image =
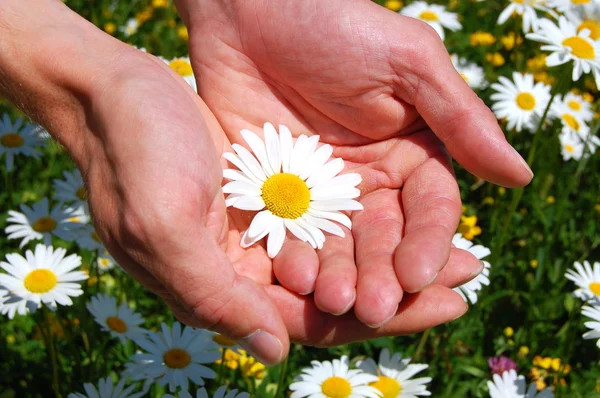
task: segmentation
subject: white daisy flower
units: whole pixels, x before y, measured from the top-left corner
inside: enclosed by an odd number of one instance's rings
[[[220,386],[217,390],[213,396],[212,394],[212,398],[249,398],[250,394],[246,392],[242,392],[238,393],[236,389],[227,392],[227,386]],[[210,398],[205,388],[201,388],[196,391],[196,398]],[[193,398],[192,394],[186,391],[182,391],[178,393],[178,398]],[[175,398],[175,396],[169,394],[165,394],[163,398]]]
[[[148,338],[139,339],[135,342],[149,353],[133,355],[125,373],[136,381],[143,380],[156,382],[160,385],[168,384],[171,393],[179,386],[184,390],[188,390],[190,380],[200,386],[204,386],[204,379],[212,379],[216,377],[216,373],[211,369],[203,364],[212,363],[221,357],[216,345],[204,331],[186,326],[182,332],[180,323],[175,322],[171,330],[165,323],[161,324],[162,332],[148,332]]]
[[[32,124],[25,124],[22,118],[17,118],[13,124],[8,114],[4,114],[0,123],[0,157],[3,153],[5,156],[6,167],[9,172],[14,168],[14,156],[20,154],[31,157],[38,158],[42,154],[40,150],[34,147],[42,145],[44,140],[37,135],[36,125]]]
[[[68,206],[64,208],[64,212],[68,215],[67,222],[72,223],[81,224],[85,224],[91,221],[91,217],[90,215],[88,203],[84,202],[77,205],[72,206]]]
[[[489,276],[491,265],[486,261],[481,261],[484,265],[484,269],[477,277],[466,283],[453,289],[456,292],[466,301],[470,301],[474,305],[478,299],[477,292],[481,290],[485,284],[487,287],[490,283]],[[462,234],[458,233],[453,236],[452,243],[457,248],[466,250],[472,254],[478,259],[481,260],[491,253],[490,249],[481,245],[476,245],[474,246],[472,242],[462,237]]]
[[[597,0],[548,0],[548,6],[556,9],[557,11],[565,13],[568,12],[573,12],[574,9],[583,8],[584,6],[595,2]]]
[[[534,33],[527,34],[526,38],[547,44],[541,47],[542,50],[553,52],[546,59],[547,66],[551,67],[563,64],[572,60],[574,62],[572,78],[575,81],[579,80],[582,74],[592,73],[596,81],[596,85],[600,88],[600,42],[590,39],[590,29],[584,29],[578,32],[576,26],[571,23],[562,15],[558,22],[558,27],[553,21],[543,18],[539,23],[539,30]]]
[[[119,27],[119,31],[123,33],[125,37],[128,37],[134,34],[138,31],[139,25],[139,24],[136,18],[129,18],[124,26]]]
[[[47,129],[41,125],[35,124],[34,125],[34,132],[42,142],[46,141],[52,138],[51,137],[51,136]]]
[[[438,34],[443,41],[445,39],[444,28],[454,31],[462,30],[462,26],[458,20],[458,14],[446,11],[446,7],[441,5],[432,4],[428,4],[424,1],[417,1],[408,5],[400,10],[400,14],[410,17],[418,19],[430,25]]]
[[[600,262],[595,262],[592,267],[588,261],[584,261],[583,264],[574,261],[574,266],[575,270],[570,269],[565,273],[565,277],[575,283],[578,288],[573,293],[574,296],[585,301],[592,301],[595,303],[600,303]]]
[[[91,298],[91,301],[86,304],[87,309],[93,316],[96,322],[101,326],[103,330],[109,332],[114,337],[119,338],[122,344],[125,344],[127,339],[136,340],[144,336],[147,331],[139,326],[145,322],[141,315],[135,312],[124,302],[117,308],[116,298],[103,294],[99,294]]]
[[[538,23],[539,19],[536,10],[539,10],[544,12],[548,12],[555,15],[549,8],[543,6],[539,0],[510,0],[510,4],[502,11],[497,21],[499,25],[503,24],[514,14],[522,16],[523,26],[523,32],[526,33],[530,32],[531,30],[536,31],[538,28]]]
[[[347,356],[342,356],[340,360],[334,359],[332,362],[328,361],[311,361],[312,367],[302,369],[300,375],[296,377],[296,381],[289,386],[290,390],[293,391],[289,398],[335,398],[339,397],[358,398],[367,397],[374,398],[381,397],[381,392],[368,384],[377,382],[379,378],[371,374],[365,373],[361,369],[349,370],[349,361]]]
[[[72,393],[68,395],[68,398],[138,398],[147,393],[145,391],[134,393],[135,385],[131,385],[125,388],[125,380],[124,378],[119,381],[116,386],[113,387],[113,382],[112,378],[108,377],[105,379],[99,379],[98,383],[98,387],[90,383],[85,383],[84,386],[85,394],[79,393]]]
[[[114,259],[106,249],[102,251],[98,251],[98,257],[96,263],[100,272],[103,273],[108,271],[114,268],[119,266]]]
[[[538,393],[535,382],[530,384],[529,388],[527,388],[525,377],[517,374],[515,370],[512,370],[503,372],[502,376],[495,374],[493,376],[493,380],[487,382],[490,394],[490,398],[553,398],[554,395],[550,387]]]
[[[173,70],[178,74],[197,92],[197,86],[191,63],[189,57],[184,57],[176,58],[169,60],[159,57],[161,59]]]
[[[572,114],[576,119],[582,122],[590,122],[593,118],[593,113],[590,103],[584,100],[582,96],[569,92],[561,100],[557,100],[552,106],[552,111],[556,113],[559,118],[561,112]]]
[[[582,306],[582,315],[590,318],[594,321],[590,321],[583,323],[587,328],[592,329],[584,333],[582,337],[585,339],[599,339],[597,342],[597,346],[600,348],[600,307],[597,305],[590,306]]]
[[[482,89],[486,88],[488,84],[486,80],[484,71],[482,67],[474,63],[470,62],[464,58],[459,58],[456,54],[452,54],[451,59],[454,66],[457,71],[470,87],[474,89]]]
[[[366,373],[374,375],[378,377],[378,381],[369,384],[381,392],[383,398],[415,398],[418,396],[428,396],[432,394],[427,389],[426,384],[433,380],[429,377],[410,379],[416,374],[428,368],[428,364],[410,364],[411,359],[407,358],[403,359],[400,353],[396,353],[390,357],[390,353],[388,349],[383,349],[380,353],[378,365],[373,359],[369,358],[364,361],[360,361],[357,365]]]
[[[582,158],[584,151],[585,145],[578,136],[573,134],[568,131],[562,131],[559,136],[559,140],[561,145],[561,153],[565,162],[571,159],[578,160]]]
[[[23,204],[19,207],[23,213],[12,210],[8,212],[9,216],[6,221],[11,224],[5,228],[8,239],[17,239],[22,238],[20,246],[22,249],[30,240],[39,240],[43,239],[46,245],[51,245],[52,235],[55,235],[61,238],[65,237],[66,231],[69,224],[67,220],[69,216],[64,209],[58,206],[51,209],[50,210],[48,200],[45,196],[41,201],[34,204],[31,208]]]
[[[310,243],[313,248],[322,249],[326,237],[321,230],[343,237],[345,232],[330,219],[351,229],[351,219],[341,211],[360,210],[364,207],[354,199],[360,195],[360,190],[355,187],[361,182],[361,176],[355,172],[338,176],[345,166],[342,159],[336,158],[328,162],[333,150],[330,145],[324,144],[317,149],[319,135],[310,136],[301,135],[293,145],[291,132],[287,127],[280,125],[280,136],[272,124],[266,123],[264,127],[265,142],[250,130],[242,130],[241,134],[253,152],[254,156],[243,146],[236,144],[231,145],[237,154],[226,153],[222,156],[240,169],[224,169],[223,177],[232,180],[223,186],[223,192],[229,195],[226,200],[226,204],[242,210],[260,211],[254,218],[249,228],[242,236],[241,245],[244,248],[251,246],[268,234],[267,249],[269,257],[273,258],[279,253],[286,236],[286,228],[299,239]]]
[[[577,33],[587,28],[590,32],[590,37],[592,40],[596,40],[600,39],[600,2],[596,0],[592,0],[579,6],[571,6],[565,13],[565,15],[570,22],[577,27]]]
[[[82,271],[73,271],[81,265],[81,257],[74,254],[65,257],[66,250],[61,248],[53,249],[53,247],[38,244],[34,252],[27,250],[24,257],[16,253],[6,255],[7,262],[0,262],[0,268],[4,269],[8,274],[0,274],[0,286],[9,292],[4,298],[2,310],[3,315],[9,313],[10,318],[14,317],[15,312],[21,315],[34,311],[44,304],[54,311],[58,304],[66,306],[72,305],[71,297],[77,297],[83,293],[79,282],[88,279],[88,275]]]
[[[510,129],[516,128],[519,133],[524,128],[532,130],[536,128],[539,121],[550,99],[550,87],[541,82],[534,83],[533,75],[529,74],[522,74],[518,72],[513,72],[513,81],[501,76],[498,83],[491,84],[492,89],[496,91],[491,97],[494,102],[492,109],[499,119],[506,118],[507,122],[507,127]]]
[[[94,224],[72,224],[71,228],[65,231],[63,239],[74,242],[76,242],[79,247],[85,249],[92,251],[97,251],[100,253],[104,252],[105,248],[93,225]]]
[[[55,193],[55,197],[59,202],[73,204],[74,207],[79,207],[80,205],[87,204],[87,194],[81,174],[79,170],[77,169],[71,171],[67,170],[63,171],[64,180],[58,179],[53,179],[53,184]]]

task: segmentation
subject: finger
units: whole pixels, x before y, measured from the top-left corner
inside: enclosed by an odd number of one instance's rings
[[[458,187],[448,160],[440,156],[429,160],[415,170],[407,179],[402,191],[402,200],[405,218],[405,231],[403,239],[397,247],[395,255],[395,270],[400,284],[405,291],[412,292],[419,291],[432,282],[449,258],[452,238],[457,228],[462,209]]]
[[[288,238],[283,245],[281,250],[277,256],[273,259],[273,270],[278,281],[285,287],[291,291],[302,295],[311,294],[314,290],[317,277],[319,270],[319,260],[314,250],[309,243],[300,241],[295,238]]]
[[[268,286],[266,290],[279,307],[291,340],[303,344],[321,346],[330,346],[344,344],[384,336],[395,336],[419,332],[426,329],[455,319],[463,315],[469,307],[460,296],[450,289],[437,285],[431,285],[419,293],[408,295],[404,298],[394,317],[385,324],[378,328],[369,328],[350,313],[339,316],[335,316],[321,312],[309,297],[296,295],[278,286]]]
[[[400,98],[414,105],[420,114],[438,137],[443,141],[451,155],[470,172],[491,182],[510,187],[527,185],[530,181],[533,175],[523,158],[510,146],[491,111],[466,83],[453,66],[446,50],[438,35],[426,24],[413,19],[398,16],[395,27],[406,34],[399,40],[395,40],[391,46],[391,64],[398,77],[395,90]]]
[[[342,237],[332,235],[328,236],[323,248],[318,254],[320,269],[316,282],[314,297],[315,304],[317,308],[324,312],[336,315],[340,315],[348,312],[355,302],[356,296],[356,287],[357,273],[354,256],[354,244],[351,233],[347,228],[342,227],[346,236]]]
[[[473,279],[481,273],[484,267],[483,263],[477,259],[474,255],[465,250],[455,248],[451,248],[450,257],[447,263],[435,279],[434,283],[440,285],[452,288],[459,286]]]
[[[404,223],[398,190],[379,190],[360,198],[365,210],[356,213],[353,218],[354,227],[353,231],[356,247],[356,260],[358,269],[357,296],[354,312],[357,318],[370,327],[376,327],[384,323],[394,316],[402,297],[402,289],[394,270],[394,251],[400,242],[404,227]]]

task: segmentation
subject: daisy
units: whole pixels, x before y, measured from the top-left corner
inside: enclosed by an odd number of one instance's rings
[[[88,203],[84,202],[77,205],[72,206],[68,206],[64,208],[64,212],[69,215],[66,221],[70,223],[85,224],[90,222],[91,218]]]
[[[487,384],[490,394],[490,398],[551,398],[555,396],[549,387],[538,393],[535,382],[530,384],[529,388],[527,388],[525,377],[517,374],[515,370],[504,371],[503,375],[493,374],[493,381],[488,381]]]
[[[370,386],[369,383],[374,383],[379,380],[377,376],[366,373],[359,369],[355,370],[349,370],[349,361],[347,356],[342,356],[340,360],[334,359],[332,362],[328,361],[311,361],[312,367],[301,369],[302,374],[297,377],[295,382],[290,385],[290,390],[293,391],[289,398],[301,398],[305,397],[314,398],[334,398],[341,397],[356,398],[369,397],[374,398],[381,397],[381,393],[375,388]]]
[[[161,58],[167,65],[185,80],[192,89],[197,92],[197,88],[196,81],[193,71],[191,63],[189,57],[181,57],[179,58],[175,58],[171,60],[167,60],[163,58]]]
[[[91,301],[86,304],[87,309],[93,316],[96,322],[101,326],[103,330],[109,332],[114,337],[119,338],[122,344],[125,344],[127,339],[136,340],[144,336],[146,332],[146,330],[138,326],[144,323],[142,316],[133,311],[126,303],[122,303],[117,307],[115,298],[104,294],[99,294],[91,298]]]
[[[119,30],[123,33],[125,37],[128,37],[134,34],[138,31],[139,25],[139,24],[136,18],[131,18],[127,20],[126,25],[120,27]]]
[[[227,386],[220,386],[212,397],[213,398],[249,398],[250,394],[246,392],[242,392],[238,393],[237,390],[232,390],[227,393]],[[201,388],[196,391],[196,398],[209,398],[208,393],[205,388]],[[178,398],[193,398],[192,394],[186,391],[182,391],[178,394]],[[173,395],[167,394],[162,398],[175,398]]]
[[[462,30],[462,26],[458,20],[457,13],[447,12],[445,6],[433,4],[429,5],[424,1],[416,1],[400,10],[400,14],[410,17],[418,19],[430,25],[438,34],[443,41],[445,37],[444,28],[454,31]]]
[[[57,304],[68,306],[73,303],[70,297],[80,296],[83,292],[78,282],[88,279],[88,275],[82,271],[73,271],[81,265],[81,257],[74,254],[65,257],[66,250],[61,248],[55,249],[51,246],[45,246],[40,244],[35,247],[35,253],[29,250],[25,252],[26,258],[16,253],[6,255],[7,262],[0,262],[0,268],[4,269],[9,274],[0,274],[0,285],[10,293],[4,298],[2,311],[3,315],[10,312],[9,317],[13,317],[15,312],[21,315],[32,312],[41,307],[42,303],[49,307],[52,311],[56,310]]]
[[[594,305],[592,306],[583,306],[582,310],[582,314],[587,317],[593,319],[593,321],[589,321],[584,323],[585,326],[591,330],[583,334],[583,339],[596,339],[600,338],[600,306]],[[600,339],[597,341],[597,345],[600,349]]]
[[[132,393],[135,387],[135,384],[125,388],[125,379],[121,379],[113,389],[113,382],[112,378],[108,377],[105,379],[99,379],[97,387],[90,383],[84,383],[85,394],[79,393],[70,393],[67,398],[138,398],[146,394],[146,391]]]
[[[565,277],[575,283],[579,287],[573,293],[574,296],[585,301],[591,301],[600,303],[600,262],[595,262],[592,267],[588,261],[584,261],[583,265],[578,262],[574,262],[574,266],[575,270],[570,269],[565,273]]]
[[[114,268],[118,265],[115,260],[105,248],[103,251],[98,251],[98,257],[96,263],[100,272],[103,273],[108,271]]]
[[[553,109],[553,111],[560,110],[561,107],[565,112],[571,113],[574,117],[583,122],[590,122],[593,118],[593,112],[591,108],[591,104],[584,100],[583,96],[569,92],[560,100],[553,104],[553,108],[560,108],[558,109]]]
[[[267,249],[269,257],[274,258],[279,252],[286,237],[286,228],[299,239],[310,243],[313,248],[322,249],[326,237],[321,230],[343,237],[345,232],[330,219],[351,229],[351,219],[340,211],[347,210],[362,210],[362,205],[353,199],[360,195],[360,191],[356,187],[361,181],[361,175],[353,173],[337,176],[344,169],[344,161],[338,158],[328,161],[334,149],[330,145],[324,144],[317,149],[319,135],[311,136],[301,135],[293,145],[291,132],[287,127],[280,125],[280,136],[272,124],[266,123],[264,127],[265,142],[250,130],[242,130],[241,134],[253,152],[254,156],[243,146],[236,144],[231,145],[237,154],[226,153],[222,156],[240,169],[227,169],[223,171],[224,178],[233,180],[223,186],[223,192],[229,194],[225,204],[243,210],[260,211],[254,218],[248,230],[244,232],[240,243],[243,248],[249,247],[268,234]]]
[[[539,121],[550,98],[550,87],[541,82],[534,83],[533,75],[529,74],[522,74],[518,72],[513,72],[513,82],[505,77],[501,76],[498,83],[492,84],[491,88],[497,92],[490,97],[494,102],[492,109],[499,119],[506,118],[507,122],[507,127],[510,129],[516,128],[519,133],[523,128],[534,129]]]
[[[578,136],[576,136],[567,131],[562,131],[559,136],[559,140],[561,145],[561,153],[565,162],[571,159],[578,160],[582,158],[584,151],[585,145]]]
[[[410,364],[411,358],[402,359],[401,353],[396,353],[390,357],[390,353],[388,349],[383,349],[380,353],[378,365],[373,359],[369,358],[367,360],[358,362],[357,366],[365,372],[378,377],[378,381],[369,384],[379,390],[384,398],[415,398],[418,396],[428,396],[432,394],[427,389],[426,384],[433,380],[429,377],[412,379],[410,378],[429,367],[425,364]]]
[[[560,12],[571,12],[575,9],[583,8],[584,6],[594,2],[594,0],[548,0],[548,6],[554,8]]]
[[[216,373],[211,369],[203,365],[217,360],[220,356],[217,346],[203,330],[194,329],[186,325],[182,332],[180,323],[175,322],[171,330],[164,322],[161,326],[162,332],[148,332],[148,338],[139,339],[135,342],[149,353],[135,354],[131,357],[132,362],[128,364],[126,374],[136,381],[143,380],[156,382],[162,386],[168,384],[171,393],[179,386],[184,390],[188,390],[190,380],[200,386],[204,386],[204,379],[212,379],[216,377]]]
[[[60,207],[49,208],[48,198],[44,197],[41,201],[34,204],[31,208],[25,205],[20,206],[22,213],[12,210],[8,212],[9,216],[6,221],[12,224],[4,228],[8,239],[14,239],[23,238],[20,244],[21,249],[31,240],[39,240],[43,239],[46,245],[51,244],[52,234],[61,238],[65,236],[67,228],[69,215]]]
[[[545,51],[553,51],[546,59],[547,66],[551,67],[563,64],[572,60],[574,64],[572,77],[573,81],[577,81],[583,73],[588,73],[592,72],[596,81],[596,85],[600,88],[600,42],[595,41],[590,38],[590,29],[584,29],[578,32],[576,27],[563,16],[561,16],[558,22],[558,26],[552,21],[544,18],[539,23],[539,30],[534,33],[527,34],[526,38],[547,44],[540,48]]]
[[[86,249],[92,251],[97,251],[100,253],[104,252],[105,248],[97,233],[93,224],[73,224],[74,226],[66,230],[63,239],[76,242],[80,248]]]
[[[502,11],[497,21],[499,25],[503,24],[514,14],[522,16],[523,24],[523,32],[527,33],[531,30],[536,31],[538,28],[538,23],[539,19],[535,9],[554,14],[551,10],[541,5],[539,0],[510,0],[510,4]]]
[[[569,21],[577,27],[577,33],[587,28],[590,32],[590,37],[592,40],[596,40],[600,39],[600,2],[596,1],[591,1],[589,3],[571,7],[565,12],[565,15]]]
[[[16,119],[13,124],[8,114],[4,114],[0,123],[0,155],[5,154],[6,167],[8,171],[12,171],[14,164],[14,156],[20,154],[37,158],[41,155],[41,152],[35,147],[41,145],[44,140],[40,138],[37,132],[36,125],[32,124],[23,125],[24,120],[21,118]]]
[[[87,203],[87,194],[81,174],[79,170],[76,169],[72,171],[63,171],[64,180],[58,179],[53,179],[53,184],[55,193],[55,197],[59,202],[72,204],[76,207]]]
[[[474,305],[478,299],[477,292],[483,288],[483,285],[490,285],[489,275],[491,266],[487,261],[481,261],[484,265],[484,269],[477,277],[462,285],[453,289],[456,292],[466,301],[470,301]],[[481,260],[491,253],[491,250],[481,245],[476,245],[474,246],[472,242],[462,237],[462,234],[458,233],[452,238],[452,243],[456,248],[465,250],[474,255],[477,259]]]
[[[482,89],[486,88],[488,84],[486,80],[483,68],[474,63],[469,62],[464,58],[460,58],[454,53],[451,57],[452,62],[454,66],[457,71],[470,87],[474,89]]]

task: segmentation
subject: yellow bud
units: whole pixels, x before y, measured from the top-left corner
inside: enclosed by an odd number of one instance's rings
[[[530,352],[528,347],[526,346],[521,346],[519,349],[519,355],[525,357],[523,356],[527,356],[529,353]]]
[[[402,1],[396,0],[389,0],[384,3],[384,7],[385,7],[393,11],[399,11],[403,6],[403,5]]]
[[[108,22],[104,24],[104,31],[112,35],[116,30],[116,28],[117,28],[115,24],[111,22]]]
[[[532,259],[529,264],[533,269],[534,267],[534,269],[538,267],[539,263],[537,259]]]
[[[546,202],[549,204],[554,204],[556,201],[554,197],[553,196],[549,196],[546,198]]]
[[[506,327],[504,330],[504,334],[505,336],[510,338],[511,337],[514,335],[514,331],[512,327]]]

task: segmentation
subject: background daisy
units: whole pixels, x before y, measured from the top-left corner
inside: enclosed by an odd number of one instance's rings
[[[500,14],[497,21],[498,24],[503,24],[514,14],[522,16],[522,24],[524,33],[530,32],[531,30],[536,31],[538,28],[538,21],[539,19],[536,10],[537,9],[545,12],[552,11],[541,5],[539,0],[510,0],[509,4]]]
[[[197,86],[196,81],[192,67],[189,57],[180,57],[169,60],[161,58],[169,67],[184,79],[193,90],[197,92]]]
[[[64,179],[53,179],[53,185],[56,199],[63,203],[73,204],[74,208],[87,203],[87,194],[81,174],[79,170],[76,169],[72,171],[65,170],[63,173]]]
[[[221,386],[215,391],[214,395],[210,396],[205,388],[201,388],[196,391],[195,397],[198,398],[249,398],[251,394],[244,392],[237,393],[239,392],[235,389],[227,392],[227,386]],[[192,394],[186,391],[183,391],[178,394],[178,398],[193,398]],[[162,398],[175,398],[173,395],[167,394]]]
[[[36,125],[30,124],[25,124],[22,118],[17,118],[13,124],[8,114],[4,114],[0,123],[0,156],[4,154],[7,171],[11,171],[14,166],[14,156],[20,154],[36,158],[40,158],[41,152],[36,147],[42,145],[44,140],[39,137],[36,132]]]
[[[593,320],[584,323],[585,327],[589,328],[590,330],[583,334],[583,339],[599,339],[597,342],[597,346],[600,348],[600,306],[596,305],[590,306],[583,306],[581,314]]]
[[[453,289],[455,291],[466,301],[470,301],[474,305],[478,299],[477,292],[481,290],[484,285],[490,285],[489,275],[491,267],[487,261],[482,261],[484,268],[478,276],[466,283]],[[470,241],[466,239],[459,232],[453,236],[452,243],[456,248],[466,250],[472,254],[478,259],[481,260],[491,254],[491,250],[481,245],[475,245]]]
[[[443,41],[445,39],[444,28],[454,31],[462,30],[462,26],[458,20],[458,17],[456,13],[448,12],[445,6],[434,4],[429,4],[423,1],[416,1],[399,10],[401,14],[410,17],[418,19],[430,25],[438,34]]]
[[[135,385],[131,385],[125,388],[125,379],[121,379],[114,388],[112,378],[108,377],[104,379],[99,379],[98,383],[98,387],[90,383],[85,383],[84,386],[85,394],[79,393],[72,393],[68,395],[68,398],[138,398],[145,395],[146,391],[134,393]]]
[[[600,303],[600,262],[595,262],[592,267],[588,261],[584,261],[583,264],[579,262],[574,262],[574,269],[569,269],[564,276],[575,283],[579,287],[573,293],[574,296],[585,301],[592,301],[595,303]]]
[[[483,68],[474,63],[468,61],[464,58],[460,58],[455,54],[451,55],[451,60],[454,66],[457,71],[469,86],[474,89],[482,89],[486,88],[488,84],[485,78],[485,74]]]
[[[87,309],[93,316],[95,321],[101,326],[103,330],[109,332],[114,337],[119,338],[122,344],[125,344],[126,340],[130,339],[135,341],[141,338],[146,334],[146,330],[138,326],[144,323],[143,317],[132,310],[126,303],[122,303],[117,309],[116,298],[104,294],[99,294],[92,297],[90,301],[86,305]]]
[[[578,160],[582,158],[584,151],[585,145],[578,136],[575,135],[568,131],[562,131],[559,136],[559,140],[561,145],[561,153],[563,157],[563,160],[567,161],[571,159]]]
[[[487,382],[490,394],[490,398],[550,398],[554,397],[552,390],[548,388],[538,393],[537,388],[535,383],[533,383],[527,388],[525,377],[517,374],[515,370],[510,370],[504,372],[501,376],[497,374],[493,374],[493,380]]]

